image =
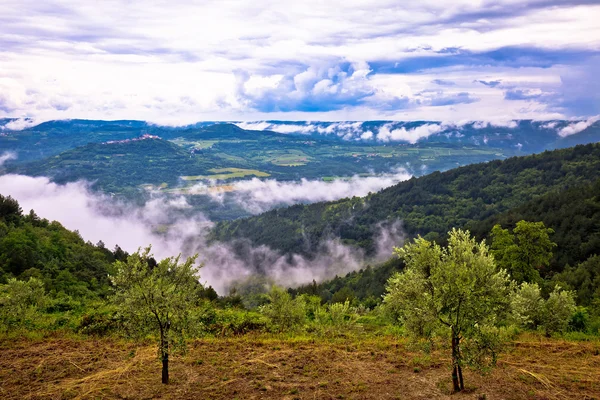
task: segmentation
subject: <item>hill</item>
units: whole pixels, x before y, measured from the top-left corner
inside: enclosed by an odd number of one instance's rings
[[[195,156],[182,148],[168,141],[155,138],[146,138],[138,140],[130,140],[126,139],[118,142],[94,143],[63,152],[59,155],[47,159],[13,167],[9,171],[34,176],[48,176],[58,183],[63,183],[83,179],[93,182],[100,188],[108,192],[119,192],[128,187],[135,188],[140,185],[145,184],[162,185],[160,184],[177,185],[180,175],[197,175],[210,174],[209,169],[217,167],[216,160],[206,157]]]
[[[354,198],[308,205],[299,205],[270,211],[254,217],[219,223],[213,230],[212,239],[227,241],[238,238],[247,238],[257,245],[266,245],[284,252],[311,255],[324,239],[330,236],[340,237],[345,243],[357,245],[373,252],[376,246],[372,239],[381,222],[401,220],[408,236],[422,235],[430,239],[438,239],[453,227],[463,227],[475,221],[481,221],[524,204],[533,199],[579,185],[591,184],[600,178],[600,144],[591,144],[562,150],[548,151],[540,154],[466,166],[443,172],[437,172],[418,178],[414,178],[363,198]]]
[[[79,233],[67,230],[58,222],[40,218],[32,211],[28,214],[23,214],[19,204],[10,197],[5,197],[0,194],[0,283],[5,283],[8,278],[14,277],[24,280],[33,277],[42,280],[47,291],[58,297],[65,296],[76,298],[93,298],[106,294],[109,286],[108,276],[112,263],[117,259],[124,259],[127,255],[117,246],[114,252],[105,248],[103,244],[94,245],[83,240]]]

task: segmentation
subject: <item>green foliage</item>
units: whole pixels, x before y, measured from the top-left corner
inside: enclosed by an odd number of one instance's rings
[[[519,283],[524,282],[541,282],[539,270],[549,265],[552,255],[552,249],[557,245],[550,240],[550,235],[555,232],[551,228],[546,228],[543,222],[537,222],[519,221],[511,234],[508,229],[502,229],[500,225],[495,225],[491,232],[492,242],[491,251],[499,267],[507,270],[512,278]]]
[[[563,290],[557,285],[545,303],[544,312],[544,317],[543,326],[548,336],[554,333],[564,333],[566,330],[576,309],[574,297],[574,292]]]
[[[511,314],[513,322],[518,326],[522,328],[535,330],[539,327],[543,328],[548,336],[554,333],[564,333],[571,322],[575,319],[575,324],[585,324],[585,317],[580,309],[580,316],[575,316],[577,309],[575,305],[574,292],[563,290],[557,285],[552,292],[547,300],[542,297],[539,286],[535,283],[531,283],[523,282],[520,286],[511,296]]]
[[[545,302],[541,295],[540,289],[537,283],[531,283],[523,282],[514,293],[511,294],[511,314],[513,322],[520,327],[534,330],[543,323],[545,315],[544,308]]]
[[[374,237],[381,221],[402,220],[406,233],[410,236],[433,234],[443,238],[452,227],[475,227],[479,222],[532,202],[543,196],[548,196],[546,205],[551,204],[551,199],[556,193],[580,186],[590,185],[600,179],[600,144],[591,144],[562,150],[462,167],[441,173],[437,172],[418,178],[414,178],[363,198],[354,198],[308,205],[298,205],[282,209],[273,210],[258,216],[219,223],[212,232],[215,239],[224,240],[240,237],[250,238],[255,244],[264,244],[282,251],[309,254],[315,251],[326,236],[333,235],[359,245],[369,252],[375,251]],[[515,220],[544,220],[546,225],[556,230],[561,224],[562,218],[555,218],[553,223],[547,223],[544,218],[525,217]],[[580,205],[589,209],[588,215],[599,217],[590,210],[599,208],[597,198],[594,204],[586,206],[583,201]],[[487,235],[493,225],[500,222],[495,222],[483,229],[475,229],[480,237]],[[574,229],[581,241],[586,241],[586,234],[577,227],[563,229]],[[600,251],[600,238],[589,244],[591,251],[594,247]],[[589,222],[581,221],[590,234],[595,232]],[[565,212],[569,205],[565,202]]]
[[[263,305],[259,311],[269,318],[274,328],[279,331],[290,330],[298,327],[304,323],[306,319],[306,304],[303,297],[298,297],[294,299],[287,291],[274,285],[268,294],[268,304]]]
[[[484,360],[494,363],[497,349],[497,341],[493,340],[495,327],[508,311],[511,286],[507,273],[503,270],[497,270],[495,262],[484,242],[479,243],[467,232],[460,230],[452,230],[449,234],[448,246],[443,248],[420,237],[394,252],[406,262],[406,270],[396,274],[389,280],[384,302],[405,324],[405,328],[416,336],[429,338],[435,332],[444,332],[450,336],[452,344],[453,377],[455,390],[464,390],[461,366],[466,363],[481,368]],[[465,358],[462,351],[470,356]]]
[[[198,272],[194,264],[197,256],[191,257],[181,264],[178,257],[168,258],[156,263],[150,254],[151,248],[147,247],[143,252],[139,251],[129,256],[126,262],[116,261],[115,266],[115,273],[110,277],[116,291],[112,302],[118,306],[126,321],[129,332],[139,335],[144,335],[150,332],[159,333],[159,356],[163,363],[163,383],[168,383],[168,359],[173,350],[185,350],[185,339],[193,329],[197,328],[192,322],[192,309],[197,300]]]
[[[35,329],[40,309],[45,306],[47,299],[42,282],[35,278],[31,278],[27,281],[22,281],[12,278],[5,284],[0,286],[0,329],[7,331],[19,328],[24,328]]]
[[[591,306],[595,298],[600,300],[600,256],[595,255],[574,267],[567,266],[562,272],[553,276],[552,281],[568,289],[575,290],[578,303],[583,306]]]

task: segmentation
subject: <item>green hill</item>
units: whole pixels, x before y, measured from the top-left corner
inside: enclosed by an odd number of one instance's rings
[[[363,198],[355,198],[309,205],[299,205],[275,210],[253,217],[220,223],[213,229],[212,238],[225,241],[237,238],[248,238],[256,245],[266,245],[284,252],[294,252],[309,255],[314,252],[321,241],[331,235],[338,236],[347,243],[357,245],[373,252],[375,245],[372,239],[382,221],[401,220],[408,236],[422,235],[432,239],[439,238],[453,227],[463,227],[475,221],[481,221],[524,204],[533,199],[569,188],[593,183],[600,178],[600,144],[589,144],[572,148],[545,152],[540,154],[460,167],[443,173],[437,172],[418,178],[414,178]]]
[[[186,175],[201,175],[210,174],[209,169],[219,167],[213,157],[205,157],[192,154],[181,147],[169,141],[158,139],[143,139],[145,140],[122,141],[110,143],[93,143],[67,151],[47,159],[13,167],[10,171],[35,176],[50,176],[56,183],[63,183],[80,179],[85,179],[95,183],[99,188],[109,192],[120,192],[125,187],[134,187],[144,184],[160,185],[166,182],[169,186],[178,184],[179,176]]]
[[[78,233],[66,229],[58,222],[39,218],[32,210],[29,214],[24,215],[18,203],[10,197],[5,197],[0,194],[0,283],[5,283],[8,278],[14,277],[25,280],[32,276],[43,281],[47,291],[57,296],[64,295],[76,298],[87,298],[101,296],[107,293],[109,285],[108,274],[115,259],[124,259],[126,255],[118,246],[114,252],[106,249],[102,243],[95,245],[84,241]]]

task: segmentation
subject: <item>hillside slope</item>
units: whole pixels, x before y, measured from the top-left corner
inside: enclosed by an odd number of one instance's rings
[[[432,239],[444,234],[453,227],[463,227],[473,221],[482,221],[494,215],[516,207],[540,196],[580,185],[589,184],[600,178],[600,144],[590,144],[523,157],[466,166],[441,173],[437,172],[418,178],[414,178],[363,198],[344,199],[339,201],[295,206],[270,211],[254,217],[220,223],[214,228],[212,238],[225,241],[237,238],[248,238],[255,244],[266,245],[284,252],[294,252],[310,255],[322,240],[330,236],[337,236],[347,243],[358,245],[371,252],[376,248],[372,238],[382,222],[401,220],[408,236],[420,234]]]

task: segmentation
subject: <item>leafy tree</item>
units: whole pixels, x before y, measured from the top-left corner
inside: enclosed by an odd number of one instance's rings
[[[511,285],[506,271],[497,269],[495,262],[484,242],[479,243],[466,231],[453,229],[449,234],[448,246],[443,248],[420,237],[401,248],[394,248],[395,253],[405,261],[406,269],[402,272],[394,274],[388,282],[384,303],[392,307],[407,329],[418,336],[427,336],[438,330],[450,334],[453,372],[452,376],[454,391],[464,390],[462,371],[463,363],[478,367],[495,362],[496,342],[491,339],[499,337],[495,329],[499,318],[508,310]]]
[[[194,264],[197,256],[191,257],[181,264],[180,257],[168,258],[156,263],[150,252],[152,247],[147,247],[141,252],[140,250],[127,257],[127,261],[115,261],[115,272],[111,279],[115,289],[114,303],[118,305],[129,322],[133,332],[143,334],[150,330],[159,331],[159,357],[162,362],[162,383],[167,384],[169,380],[169,356],[173,350],[185,348],[185,339],[188,329],[192,328],[191,319],[191,305],[195,303],[199,276]]]
[[[268,304],[261,306],[260,311],[271,320],[272,324],[280,331],[293,328],[304,323],[306,316],[306,306],[304,297],[301,296],[294,299],[288,292],[281,288],[274,285],[267,295],[268,300]]]
[[[548,265],[552,257],[552,249],[557,245],[550,240],[550,235],[555,232],[550,228],[546,228],[543,222],[530,222],[522,220],[518,222],[512,234],[507,229],[503,229],[499,224],[494,226],[491,233],[492,239],[491,251],[499,266],[507,270],[513,279],[519,283],[524,282],[540,282],[540,278],[539,269]]]
[[[45,305],[47,300],[43,284],[39,279],[31,278],[27,281],[23,281],[12,278],[5,284],[0,286],[0,325],[7,331],[13,327],[21,327],[27,324],[33,323],[39,309]]]
[[[536,329],[542,322],[544,318],[544,300],[541,295],[539,287],[537,283],[531,283],[523,282],[520,286],[511,296],[511,312],[513,320],[518,326],[529,329]]]
[[[10,196],[4,196],[0,194],[0,219],[2,219],[8,223],[14,222],[18,222],[22,214],[22,209],[19,204],[15,199]]]
[[[564,332],[567,328],[572,316],[576,312],[576,307],[574,297],[574,293],[571,291],[562,290],[559,286],[556,286],[545,303],[544,312],[544,320],[543,325],[547,336],[549,336],[553,333],[557,332],[560,333]]]
[[[541,326],[545,329],[546,335],[550,335],[556,332],[562,333],[566,330],[574,315],[577,310],[574,298],[574,292],[563,290],[557,285],[546,301],[541,295],[540,289],[537,283],[529,283],[523,282],[520,286],[511,296],[511,308],[513,320],[521,327],[528,329],[536,329]]]

